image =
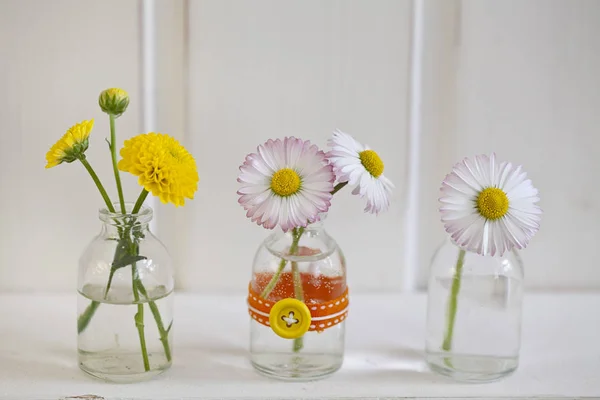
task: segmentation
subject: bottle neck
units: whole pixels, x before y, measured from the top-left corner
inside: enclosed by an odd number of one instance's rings
[[[109,237],[140,236],[149,231],[149,223],[146,222],[142,223],[135,221],[123,221],[123,224],[119,221],[113,222],[104,222],[102,226],[101,235]]]
[[[308,225],[307,227],[303,228],[296,228],[296,232],[302,232],[302,237],[309,236],[317,236],[322,234],[326,234],[326,233],[323,221],[318,221]],[[275,235],[282,236],[290,236],[292,239],[294,235],[294,230],[291,230],[286,233],[282,231],[277,232]]]
[[[314,223],[310,224],[305,228],[300,231],[302,233],[295,245],[296,235],[293,230],[286,232],[280,230],[273,233],[265,239],[264,244],[273,254],[279,254],[284,255],[289,254],[292,248],[303,255],[310,255],[305,253],[317,252],[327,254],[334,250],[336,246],[335,242],[325,231],[323,221]],[[300,228],[295,231],[298,232]]]
[[[102,235],[121,238],[130,237],[142,237],[144,233],[149,231],[149,224],[152,219],[153,213],[151,208],[146,207],[142,207],[140,211],[134,214],[128,213],[124,214],[116,213],[112,213],[105,209],[101,209],[99,215],[100,220],[103,222]],[[134,204],[128,203],[126,204],[127,212],[131,212]]]

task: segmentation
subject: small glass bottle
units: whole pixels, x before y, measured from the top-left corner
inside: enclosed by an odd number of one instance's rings
[[[344,359],[345,320],[347,316],[348,297],[345,259],[335,240],[328,235],[320,222],[287,233],[275,232],[266,239],[257,251],[254,261],[248,300],[250,316],[250,352],[252,365],[264,375],[284,380],[311,380],[328,376],[340,368]]]
[[[104,380],[116,382],[133,382],[148,379],[169,368],[172,361],[173,290],[174,286],[172,261],[165,247],[150,231],[148,225],[152,218],[152,209],[143,207],[137,214],[130,214],[133,204],[126,204],[128,214],[112,213],[105,209],[100,210],[99,216],[103,224],[100,234],[93,239],[80,258],[78,281],[78,355],[80,368],[89,374]],[[119,210],[119,205],[115,203],[115,209]]]
[[[522,305],[524,278],[522,261],[515,249],[501,256],[483,256],[462,250],[448,240],[436,252],[432,260],[428,288],[428,298],[426,356],[427,362],[434,371],[460,381],[481,382],[496,380],[513,372],[518,367],[521,336]]]

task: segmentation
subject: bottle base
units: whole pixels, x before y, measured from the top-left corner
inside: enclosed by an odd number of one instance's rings
[[[295,354],[277,353],[275,354],[268,354],[252,355],[251,362],[254,368],[261,374],[268,377],[280,380],[302,382],[323,379],[331,375],[341,368],[343,361],[343,357],[339,356],[316,354]]]
[[[484,356],[462,355],[443,353],[427,353],[426,360],[430,368],[435,372],[442,375],[447,376],[457,381],[469,383],[480,383],[496,381],[505,377],[513,373],[518,368],[518,357],[502,357]]]
[[[167,362],[163,355],[158,356],[162,361],[158,367],[154,361],[152,355],[149,354],[151,370],[145,371],[139,353],[131,354],[118,353],[110,354],[93,354],[80,352],[79,367],[85,373],[93,377],[107,382],[116,383],[131,383],[147,381],[152,379],[170,368],[172,362]]]

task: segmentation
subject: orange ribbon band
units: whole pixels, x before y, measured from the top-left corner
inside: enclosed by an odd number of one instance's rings
[[[348,296],[348,288],[344,292],[340,297],[324,303],[307,303],[306,305],[310,311],[311,315],[311,324],[308,331],[317,331],[319,332],[336,325],[347,319],[349,301]],[[248,303],[249,313],[252,318],[263,325],[270,326],[269,315],[273,306],[276,302],[269,301],[264,299],[252,289],[252,285],[250,283],[249,288]]]

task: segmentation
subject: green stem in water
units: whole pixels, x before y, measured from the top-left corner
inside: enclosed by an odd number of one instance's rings
[[[172,357],[168,337],[172,325],[172,321],[167,329],[165,329],[159,309],[155,302],[151,300],[139,276],[136,281],[137,290],[149,301],[149,306],[155,320],[160,336],[160,340],[164,349],[167,361],[171,361]],[[138,213],[149,193],[146,189],[143,188],[132,210],[132,214]]]
[[[79,159],[89,173],[97,187],[106,204],[107,208],[110,212],[115,213],[115,210],[109,197],[100,180],[95,172],[87,160],[83,153]]]
[[[150,367],[146,345],[144,329],[144,315],[143,304],[139,304],[139,295],[136,283],[139,280],[136,263],[132,263],[132,286],[134,298],[137,305],[138,310],[134,317],[135,324],[138,331],[144,366],[145,371],[149,371]]]
[[[162,343],[167,361],[171,361],[172,356],[171,355],[170,347],[168,337],[172,325],[172,321],[167,329],[164,328],[164,324],[157,305],[156,303],[149,298],[147,292],[140,279],[138,278],[136,282],[137,288],[144,297],[149,300],[149,306],[152,313],[156,322],[157,326],[160,336],[160,340]]]
[[[260,298],[267,299],[270,294],[275,287],[287,263],[287,259],[282,258],[279,265],[278,269],[265,288],[261,293]],[[294,228],[293,233],[293,239],[292,243],[290,247],[289,254],[292,255],[296,253],[297,251],[300,238],[304,232],[305,228],[301,227],[299,228]]]
[[[450,351],[452,347],[453,334],[457,310],[458,296],[460,290],[463,266],[465,255],[465,250],[461,249],[460,248],[457,260],[450,294],[448,304],[448,323],[444,340],[441,348],[445,351]]]
[[[84,312],[78,317],[77,325],[78,329],[78,334],[84,331],[90,322],[92,317],[95,313],[97,308],[99,307],[100,303],[96,301],[92,301],[88,306]]]
[[[104,299],[106,300],[111,286],[114,275],[118,268],[115,268],[115,262],[117,262],[127,255],[127,242],[122,238],[126,237],[129,233],[126,228],[123,233],[120,233],[121,238],[118,242],[113,259],[113,263],[112,263],[107,284],[104,295]]]
[[[282,258],[280,262],[279,266],[277,270],[267,285],[261,293],[260,297],[264,299],[267,299],[276,285],[288,261]]]
[[[294,286],[294,293],[297,300],[304,302],[304,298],[301,278],[297,262],[292,261],[291,266],[292,270],[292,274]],[[293,349],[294,352],[299,352],[303,347],[303,336],[295,339],[294,338]]]
[[[109,114],[110,124],[111,137],[111,141],[110,145],[112,162],[113,168],[117,189],[121,211],[122,214],[126,214],[125,204],[120,176],[117,164],[116,143],[115,117],[113,114]]]
[[[87,327],[91,319],[100,305],[100,303],[96,301],[92,301],[82,314],[78,318],[78,334],[81,334]],[[125,246],[122,239],[120,239],[117,246],[113,259],[113,263],[119,261],[126,253],[124,252]],[[112,280],[115,271],[111,266],[111,269],[106,289],[104,295],[105,301],[110,288]],[[121,232],[120,235],[124,235]]]
[[[267,299],[279,280],[282,273],[287,263],[286,259],[282,258],[276,272],[260,295],[260,298]],[[303,302],[304,300],[301,278],[299,272],[297,262],[294,261],[291,263],[292,267],[292,273],[294,285],[295,298]],[[289,255],[295,255],[298,250],[300,240],[305,230],[304,226],[299,228],[294,228],[292,233],[293,237],[292,243],[289,251]],[[293,352],[299,352],[303,347],[303,337],[294,339]],[[336,185],[336,189],[339,185],[338,191],[340,189],[348,183],[346,183]]]
[[[113,265],[109,274],[109,278],[105,292],[104,297],[106,300],[111,285],[114,274],[117,269],[114,265],[114,262],[119,260],[126,255],[126,250],[124,250],[126,245],[125,239],[123,239],[129,235],[129,230],[127,227],[123,232],[119,232],[122,239],[120,239],[116,249],[114,258]],[[148,194],[148,192],[144,189],[143,189],[132,211],[132,214],[136,214],[140,209]],[[139,254],[136,251],[134,255]],[[132,225],[135,221],[134,219]]]
[[[265,299],[268,297],[276,285],[288,261],[282,258],[280,262],[279,266],[277,270],[263,291],[260,296]],[[293,240],[290,249],[289,254],[292,255],[296,253],[298,246],[299,241],[304,232],[305,228],[301,227],[299,228],[294,228],[293,233]],[[348,182],[342,182],[335,185],[334,190],[331,192],[332,196],[348,184]]]
[[[143,204],[149,193],[146,189],[142,189],[142,191],[139,196],[132,210],[132,214],[137,214],[141,208]]]

